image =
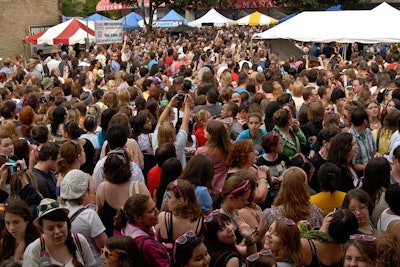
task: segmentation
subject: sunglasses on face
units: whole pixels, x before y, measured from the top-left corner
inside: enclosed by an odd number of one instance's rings
[[[233,196],[237,194],[239,192],[244,191],[248,191],[250,188],[250,180],[246,180],[244,185],[241,186],[237,188],[232,191],[231,192],[229,195]]]
[[[260,256],[267,257],[271,257],[272,255],[272,251],[270,250],[262,250],[258,252],[251,255],[246,258],[246,261],[247,265],[251,262],[255,262],[256,260],[260,258]]]
[[[100,255],[104,255],[107,258],[111,257],[109,256],[114,256],[118,257],[119,255],[118,253],[110,251],[105,247],[103,248],[101,248],[100,253]]]
[[[60,203],[57,201],[52,202],[47,204],[44,204],[37,206],[37,213],[41,212],[42,213],[43,213],[51,209],[57,208],[60,207]]]
[[[197,237],[196,236],[196,234],[191,230],[188,231],[182,235],[178,237],[175,241],[175,243],[173,251],[173,258],[175,262],[176,260],[176,250],[177,244],[184,245],[189,239]]]

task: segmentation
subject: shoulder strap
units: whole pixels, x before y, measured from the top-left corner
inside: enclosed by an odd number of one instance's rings
[[[133,180],[130,184],[129,189],[129,196],[130,198],[133,194],[134,181]]]
[[[201,229],[198,228],[201,227],[202,217],[203,216],[199,216],[199,217],[195,231],[196,235],[197,234],[199,233]]]
[[[379,148],[379,144],[381,131],[381,127],[378,131],[377,135],[376,144],[376,149],[378,152]]]
[[[84,259],[82,246],[81,244],[78,236],[77,233],[72,233],[75,243],[77,247],[82,258],[83,261]]]
[[[310,247],[313,257],[316,256],[317,256],[316,249],[315,245],[311,239],[307,239],[308,243],[309,243]]]
[[[139,194],[140,193],[139,186],[139,181],[134,181],[135,187],[135,194]]]
[[[80,209],[73,214],[70,219],[71,225],[72,223],[79,215],[81,213],[86,209],[84,207]]]
[[[138,194],[140,193],[139,188],[139,181],[133,181],[130,183],[129,190],[129,197],[133,195],[134,194]]]
[[[172,239],[173,231],[173,217],[172,212],[166,212],[165,215],[164,219],[166,227],[167,237],[168,241],[174,240]],[[169,220],[167,220],[167,218],[169,215]]]
[[[40,237],[41,252],[41,253],[45,251],[45,241],[43,236]]]

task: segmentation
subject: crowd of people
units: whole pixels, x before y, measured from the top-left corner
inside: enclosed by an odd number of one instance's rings
[[[124,34],[123,42],[105,46],[94,44],[86,51],[75,45],[52,50],[50,55],[43,55],[42,51],[26,60],[23,55],[2,60],[0,68],[0,225],[0,266],[151,266],[167,267],[224,266],[230,267],[253,266],[299,267],[304,266],[399,266],[400,227],[400,50],[396,44],[358,45],[343,47],[339,44],[296,43],[306,56],[283,58],[270,51],[265,41],[250,42],[251,34],[263,29],[254,27],[205,27],[185,34],[172,35],[163,29],[157,29],[151,36],[137,31]]]

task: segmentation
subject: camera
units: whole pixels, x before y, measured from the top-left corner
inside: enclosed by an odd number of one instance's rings
[[[177,100],[180,101],[184,101],[185,97],[185,93],[184,92],[180,92],[177,97]]]

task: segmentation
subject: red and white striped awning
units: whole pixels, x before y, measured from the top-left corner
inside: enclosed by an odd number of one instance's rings
[[[117,10],[132,9],[131,7],[120,3],[112,3],[108,0],[100,0],[96,6],[96,11],[108,11]]]
[[[54,26],[48,29],[33,35],[25,37],[23,41],[35,44],[40,44],[57,45],[59,44],[72,45],[77,43],[84,44],[87,37],[89,40],[89,42],[95,41],[95,37],[94,22],[90,21],[86,22],[74,18]]]

